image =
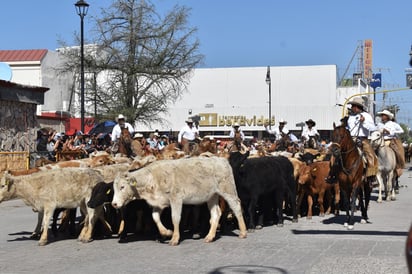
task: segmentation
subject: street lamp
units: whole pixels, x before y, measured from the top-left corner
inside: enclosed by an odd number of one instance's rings
[[[81,79],[81,130],[84,134],[84,122],[85,108],[84,103],[85,105],[84,98],[84,18],[87,14],[89,6],[89,4],[82,0],[80,0],[75,3],[76,13],[80,16],[81,22],[81,49],[80,47],[81,55],[81,69],[80,73]]]
[[[267,66],[266,83],[268,84],[269,88],[269,129],[271,129],[271,81],[270,70],[270,66]]]

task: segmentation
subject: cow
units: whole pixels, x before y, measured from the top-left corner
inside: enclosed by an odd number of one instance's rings
[[[321,161],[319,162],[314,162],[310,164],[302,166],[299,174],[298,181],[300,188],[298,195],[298,201],[297,205],[298,213],[300,214],[302,200],[305,194],[307,194],[308,208],[307,219],[311,219],[313,214],[312,212],[313,200],[314,196],[318,194],[318,201],[320,208],[320,216],[325,216],[324,201],[324,197],[326,193],[328,200],[328,209],[326,210],[326,214],[329,214],[331,210],[331,191],[335,192],[334,193],[335,201],[335,210],[337,213],[340,199],[340,190],[338,184],[330,184],[326,183],[325,179],[328,175],[330,170],[330,165],[329,161]]]
[[[293,217],[293,222],[297,222],[296,203],[296,182],[294,176],[294,168],[291,162],[286,157],[280,156],[266,156],[254,158],[248,158],[249,153],[232,152],[229,158],[229,162],[232,167],[238,193],[244,207],[247,213],[249,230],[252,231],[256,228],[255,220],[256,210],[259,202],[260,211],[266,211],[268,214],[274,202],[274,208],[277,219],[277,226],[283,226],[283,203],[286,197],[290,203]],[[260,228],[260,223],[257,228]]]
[[[151,210],[146,201],[137,199],[132,201],[118,211],[111,206],[111,202],[113,199],[114,191],[113,186],[113,182],[108,183],[100,182],[93,187],[92,194],[87,204],[88,207],[93,208],[97,208],[100,206],[108,204],[105,211],[106,212],[105,217],[112,229],[116,229],[117,233],[119,236],[119,242],[127,242],[127,232],[137,232],[137,226],[147,228],[153,222],[151,219]]]
[[[156,161],[140,169],[121,176],[116,177],[114,184],[114,194],[112,205],[116,208],[120,208],[136,198],[145,199],[153,208],[152,217],[158,228],[159,232],[162,236],[173,236],[168,244],[174,246],[179,244],[180,236],[179,228],[182,208],[182,204],[199,204],[207,202],[210,212],[210,229],[204,240],[206,242],[212,242],[215,237],[218,224],[221,214],[218,202],[220,196],[226,200],[237,219],[240,231],[239,238],[245,238],[247,234],[245,223],[242,214],[240,201],[238,197],[231,167],[226,159],[218,157],[194,157],[192,158],[184,158],[173,160],[168,160]],[[160,215],[163,209],[170,206],[172,215],[173,231],[166,229],[160,219]]]
[[[79,206],[82,212],[85,216],[85,224],[79,236],[79,240],[83,242],[87,242],[92,240],[92,230],[97,217],[101,215],[102,208],[92,209],[86,207],[86,202],[90,197],[93,186],[99,182],[104,181],[102,175],[97,171],[86,168],[66,168],[64,169],[56,169],[34,173],[29,175],[13,176],[6,171],[0,182],[0,202],[16,198],[21,198],[26,204],[43,215],[42,228],[42,233],[39,242],[41,246],[47,244],[48,240],[48,224],[53,213],[56,208],[75,208]]]

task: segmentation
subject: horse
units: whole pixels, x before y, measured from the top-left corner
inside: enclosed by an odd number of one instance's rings
[[[354,228],[354,213],[356,210],[356,202],[359,196],[359,203],[360,205],[362,218],[361,223],[366,223],[368,219],[367,210],[369,203],[372,189],[365,179],[365,168],[363,160],[354,141],[346,128],[345,124],[338,126],[333,123],[332,143],[330,149],[332,153],[330,162],[331,164],[331,170],[328,177],[336,177],[340,186],[343,199],[345,203],[345,207],[347,219],[343,226],[350,230]]]
[[[319,149],[319,145],[317,139],[317,137],[315,136],[309,136],[309,139],[307,140],[305,140],[304,144],[304,148]]]
[[[121,133],[118,142],[118,149],[117,153],[120,153],[129,157],[135,156],[133,152],[132,147],[131,145],[133,140],[131,134],[126,126],[125,128],[121,128]]]
[[[384,188],[385,198],[387,201],[391,200],[395,200],[395,188],[396,158],[395,153],[390,147],[385,145],[385,141],[381,132],[380,131],[376,131],[371,134],[371,144],[375,152],[378,157],[379,166],[377,176],[377,180],[379,183],[379,192],[377,202],[382,202],[382,188]]]

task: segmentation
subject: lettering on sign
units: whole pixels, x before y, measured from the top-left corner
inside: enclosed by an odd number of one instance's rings
[[[225,115],[219,115],[216,113],[199,113],[200,118],[199,125],[201,127],[223,127],[227,126],[231,127],[235,123],[239,123],[240,126],[264,126],[265,124],[269,124],[269,119],[260,114],[260,116],[254,115],[250,116],[240,115],[235,115],[231,116]],[[273,127],[275,124],[275,119],[273,115],[270,122]]]

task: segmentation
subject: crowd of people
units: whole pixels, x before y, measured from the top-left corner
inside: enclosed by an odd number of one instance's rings
[[[122,129],[127,128],[133,140],[131,145],[134,156],[143,156],[160,152],[170,143],[174,143],[188,155],[200,136],[198,127],[191,118],[185,119],[185,124],[178,133],[176,140],[166,135],[160,135],[159,130],[152,131],[146,139],[142,133],[136,132],[132,125],[127,122],[125,115],[119,114],[117,118],[117,123],[110,134],[93,135],[86,135],[79,131],[69,136],[54,130],[46,131],[39,131],[37,142],[37,151],[46,154],[51,160],[55,160],[56,153],[60,151],[79,151],[83,157],[97,150],[104,150],[116,153]],[[351,105],[348,116],[342,119],[353,137],[360,143],[368,163],[367,175],[372,181],[376,174],[378,166],[376,155],[370,146],[368,138],[371,132],[378,130],[382,131],[387,144],[394,149],[400,169],[404,166],[405,162],[402,143],[398,136],[404,130],[395,122],[394,115],[388,109],[377,113],[381,121],[376,125],[371,115],[367,112],[362,97],[357,97],[347,103]],[[295,146],[312,148],[327,147],[329,142],[321,139],[314,120],[308,118],[300,134],[300,139],[287,129],[287,120],[282,118],[278,120],[278,125],[272,128],[264,125],[266,132],[274,138],[267,139],[269,143],[279,144],[285,141]],[[245,135],[239,124],[235,121],[228,135],[240,149],[245,144]],[[256,138],[246,144],[252,149]]]

